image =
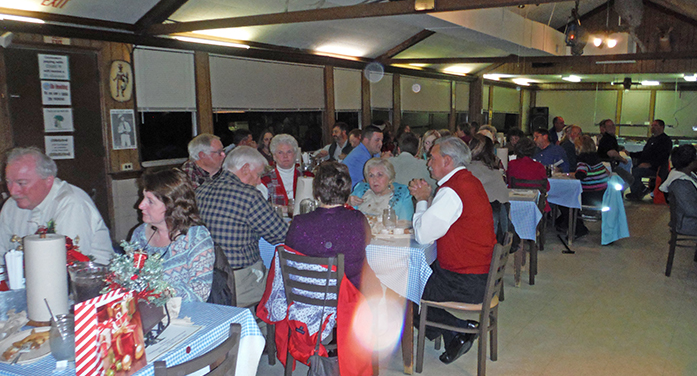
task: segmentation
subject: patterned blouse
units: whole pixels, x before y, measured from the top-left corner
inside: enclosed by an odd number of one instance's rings
[[[147,224],[142,224],[135,229],[131,240],[139,243],[148,254],[164,254],[163,265],[165,277],[175,290],[175,296],[181,297],[183,302],[204,302],[209,298],[213,276],[213,269],[215,258],[213,241],[208,230],[203,226],[196,226],[189,228],[187,234],[176,238],[168,247],[155,247],[149,244],[145,232]]]
[[[582,188],[584,192],[597,191],[605,191],[610,174],[606,168],[602,163],[597,153],[583,153],[578,156],[575,177],[581,180]]]

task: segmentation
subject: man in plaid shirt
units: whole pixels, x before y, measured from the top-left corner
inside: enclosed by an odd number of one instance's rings
[[[221,169],[225,154],[220,138],[211,134],[204,133],[191,140],[188,145],[188,150],[190,158],[180,167],[184,171],[192,182],[195,188],[215,177]]]
[[[223,163],[223,170],[217,178],[200,186],[196,191],[196,197],[201,217],[206,224],[216,245],[222,247],[234,272],[237,298],[237,305],[241,307],[252,306],[260,301],[265,288],[267,272],[261,259],[259,248],[259,240],[261,236],[273,245],[284,242],[288,226],[256,188],[267,164],[266,159],[255,149],[248,146],[238,146],[231,151]]]

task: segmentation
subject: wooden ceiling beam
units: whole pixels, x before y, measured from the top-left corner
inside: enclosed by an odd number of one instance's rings
[[[200,30],[298,23],[335,20],[391,16],[479,9],[534,4],[561,2],[565,0],[440,0],[436,1],[433,9],[416,11],[416,0],[403,0],[401,1],[392,1],[308,10],[217,19],[153,25],[148,31],[149,34],[156,35],[168,34]]]
[[[380,61],[392,58],[393,57],[433,35],[436,32],[429,30],[422,30],[422,31],[414,35],[401,43],[390,49],[385,53],[377,57],[376,60]]]
[[[124,23],[85,18],[42,12],[29,11],[6,8],[0,8],[0,14],[4,14],[9,15],[25,17],[40,19],[46,22],[57,22],[82,26],[106,28],[113,29],[131,31],[135,30],[134,26],[130,24]]]
[[[637,53],[633,54],[599,55],[571,56],[539,56],[527,57],[512,55],[497,57],[437,58],[392,59],[385,60],[385,64],[448,64],[481,63],[567,63],[571,62],[580,64],[587,63],[594,63],[608,61],[628,61],[651,60],[692,59],[697,58],[697,51],[678,51],[674,52]]]
[[[165,21],[189,0],[161,0],[152,8],[135,23],[135,28],[137,32],[141,33],[146,31],[151,26],[155,24],[160,24]]]

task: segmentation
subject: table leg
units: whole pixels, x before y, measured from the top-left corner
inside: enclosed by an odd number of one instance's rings
[[[402,346],[402,352],[404,368],[404,374],[410,375],[413,374],[413,360],[414,338],[413,315],[414,303],[413,303],[407,299],[406,302],[404,325],[401,342]]]
[[[522,240],[523,246],[518,249],[515,254],[514,259],[514,279],[516,287],[520,287],[521,283],[521,272],[523,260],[525,256],[525,244],[528,240]]]
[[[569,220],[568,222],[569,224],[567,242],[569,246],[571,246],[575,235],[576,222],[577,210],[576,208],[569,208]]]

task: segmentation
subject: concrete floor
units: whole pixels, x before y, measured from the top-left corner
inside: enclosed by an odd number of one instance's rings
[[[523,270],[523,282],[520,288],[514,287],[511,262],[507,271],[505,300],[500,306],[498,362],[487,361],[487,375],[563,376],[630,375],[680,376],[697,375],[697,266],[693,260],[695,249],[678,248],[671,278],[665,277],[664,272],[668,249],[668,207],[652,205],[647,197],[642,203],[626,202],[631,237],[607,246],[600,247],[600,222],[586,223],[591,231],[590,235],[574,243],[575,254],[561,254],[563,247],[553,231],[548,232],[546,250],[539,253],[539,270],[534,287],[527,284],[527,270]],[[472,350],[450,365],[441,364],[432,342],[427,341],[423,375],[476,375],[476,343]],[[384,351],[380,363],[380,375],[402,375],[401,352]],[[283,369],[279,363],[270,368],[264,354],[258,371],[258,375],[283,375]],[[308,369],[301,365],[293,374],[305,375]]]

